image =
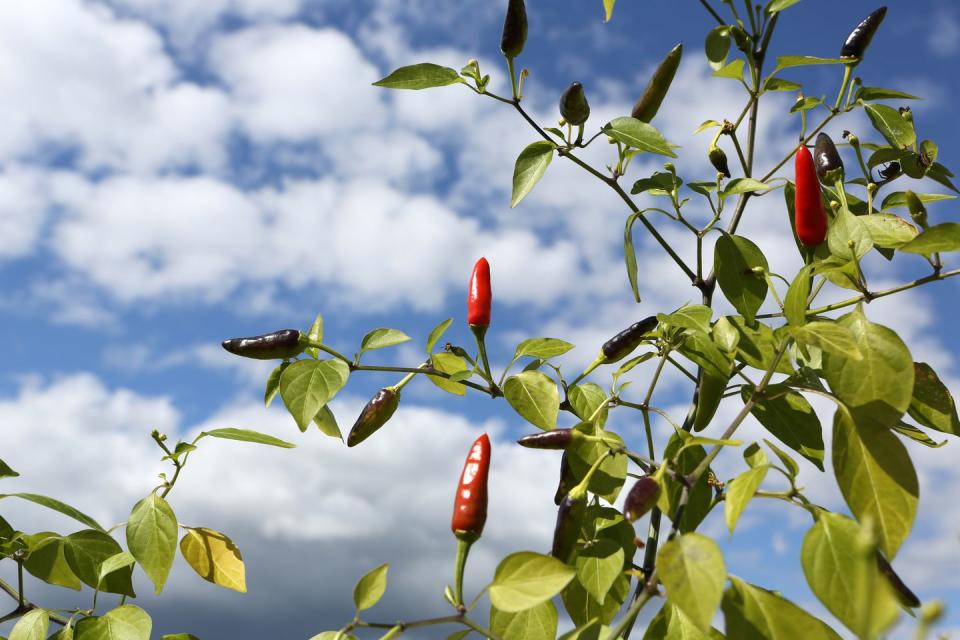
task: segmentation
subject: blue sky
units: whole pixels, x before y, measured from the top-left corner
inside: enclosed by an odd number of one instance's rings
[[[513,446],[510,440],[530,430],[503,402],[447,396],[422,379],[410,385],[391,425],[355,451],[312,431],[301,435],[282,408],[262,409],[262,384],[271,366],[232,358],[218,347],[223,338],[308,325],[322,311],[329,342],[342,352],[353,352],[366,330],[384,325],[405,330],[415,341],[369,359],[386,364],[418,365],[429,328],[452,315],[450,340],[469,345],[462,300],[473,261],[484,254],[492,263],[495,310],[489,341],[494,366],[505,364],[519,339],[542,335],[567,339],[579,347],[563,359],[564,371],[579,371],[606,338],[637,319],[697,299],[675,266],[638,233],[643,303],[633,304],[622,264],[622,206],[604,186],[558,159],[530,197],[513,211],[508,206],[513,160],[535,134],[509,109],[457,87],[394,94],[369,85],[398,66],[426,60],[458,68],[476,56],[498,92],[507,92],[498,48],[502,3],[441,1],[177,0],[37,0],[0,5],[0,306],[8,339],[0,367],[0,457],[23,474],[8,487],[55,495],[105,521],[120,523],[162,470],[149,431],[189,434],[218,425],[259,429],[298,443],[291,452],[227,443],[206,443],[171,497],[181,522],[219,528],[237,541],[248,564],[248,595],[217,591],[179,563],[163,596],[142,596],[159,632],[192,631],[202,637],[304,638],[349,620],[353,580],[380,562],[393,562],[387,596],[373,613],[385,621],[441,612],[455,546],[447,527],[453,485],[468,444],[485,428],[495,439],[489,528],[470,561],[473,586],[487,582],[497,559],[511,551],[549,547],[557,459]],[[564,4],[530,0],[530,38],[521,62],[532,71],[524,92],[529,108],[544,125],[556,121],[556,98],[571,80],[584,82],[596,126],[628,111],[658,60],[679,40],[686,51],[675,85],[654,123],[680,148],[679,173],[692,180],[709,178],[706,135],[690,133],[705,118],[735,118],[743,103],[734,81],[710,78],[701,43],[712,22],[697,2],[620,1],[612,23],[603,24],[599,0]],[[920,136],[938,142],[941,162],[956,169],[955,71],[960,55],[960,12],[952,2],[894,3],[858,74],[866,84],[903,90],[928,98],[912,104]],[[894,565],[922,597],[960,603],[960,580],[952,566],[960,521],[951,443],[937,450],[909,447],[922,473],[919,524]],[[754,504],[724,547],[730,571],[817,608],[798,567],[799,543],[809,522],[781,506]],[[955,281],[870,304],[868,316],[901,332],[917,360],[930,362],[956,389]],[[834,56],[849,31],[875,4],[803,0],[785,13],[771,53]],[[799,266],[779,194],[755,202],[742,228],[762,246],[776,271],[792,275]],[[758,164],[769,167],[789,150],[799,130],[788,93],[763,103]],[[393,377],[357,374],[332,406],[345,430],[368,397]],[[4,503],[3,515],[20,529],[68,531],[72,524],[34,508]],[[782,73],[813,95],[835,96],[839,68],[814,67]],[[922,272],[922,260],[870,261],[871,283],[898,283]],[[833,479],[805,465],[802,480],[818,503],[842,510]],[[657,401],[682,417],[689,391],[680,377],[667,377]],[[837,141],[844,128],[876,140],[864,117],[853,114],[827,130]],[[634,416],[614,416],[612,425],[629,440],[642,431]],[[930,205],[932,221],[953,220],[954,202]],[[661,162],[641,157],[627,179],[648,176]],[[690,241],[658,219],[660,229],[690,255]],[[719,511],[708,518],[705,530],[727,541]],[[731,478],[742,464],[732,451],[717,472]],[[585,157],[602,167],[610,150],[597,143]],[[67,593],[62,606],[86,604],[90,595]],[[744,438],[762,437],[758,425],[746,425]],[[739,410],[732,402],[721,406],[721,418]],[[827,429],[829,408],[816,403]],[[636,388],[651,374],[637,370]]]

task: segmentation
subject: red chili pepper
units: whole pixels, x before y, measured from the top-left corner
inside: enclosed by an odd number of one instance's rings
[[[452,530],[457,538],[471,542],[480,537],[486,520],[488,499],[487,484],[491,451],[489,437],[484,432],[473,444],[464,465],[457,488],[451,525]]]
[[[490,280],[490,268],[487,259],[482,256],[475,264],[470,280],[467,303],[468,309],[468,324],[472,326],[487,327],[490,323],[492,298]]]
[[[796,186],[795,195],[795,225],[797,236],[805,246],[812,247],[820,244],[826,236],[827,230],[827,218],[824,210],[821,191],[812,154],[805,146],[801,145],[796,154],[795,167]]]

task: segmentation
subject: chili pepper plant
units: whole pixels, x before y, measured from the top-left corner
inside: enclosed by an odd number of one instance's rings
[[[420,375],[454,395],[475,394],[506,402],[534,432],[518,441],[530,457],[564,450],[556,475],[558,515],[550,553],[518,549],[501,560],[480,593],[463,593],[470,548],[483,544],[489,476],[496,474],[496,447],[484,433],[470,446],[460,478],[450,477],[453,534],[459,542],[450,574],[435,577],[451,608],[447,616],[379,622],[366,613],[388,590],[386,564],[361,577],[340,629],[319,630],[314,639],[402,636],[426,626],[447,625],[451,638],[550,639],[568,627],[562,638],[728,638],[813,639],[882,637],[899,620],[923,639],[944,608],[939,601],[922,602],[898,574],[898,552],[914,526],[919,500],[917,471],[903,441],[937,448],[936,433],[960,436],[960,420],[951,394],[929,363],[916,362],[901,337],[872,318],[869,302],[959,275],[944,259],[960,247],[960,225],[927,206],[949,197],[921,192],[929,180],[957,193],[934,141],[920,137],[921,124],[905,104],[916,97],[854,75],[872,40],[883,38],[884,7],[837,36],[836,58],[774,51],[774,33],[789,26],[791,1],[700,2],[715,22],[702,48],[678,45],[667,53],[628,114],[605,121],[590,116],[588,79],[568,79],[554,121],[538,121],[525,106],[523,52],[528,37],[536,39],[523,0],[509,0],[500,45],[506,64],[488,72],[473,58],[461,70],[414,60],[374,84],[385,90],[464,91],[499,104],[530,125],[530,140],[515,160],[510,207],[519,206],[555,161],[574,163],[622,201],[622,225],[609,232],[623,239],[623,293],[638,305],[585,369],[573,368],[563,357],[575,346],[557,336],[520,341],[503,371],[491,368],[486,342],[508,310],[492,311],[497,286],[485,257],[463,265],[467,313],[440,322],[425,338],[425,359],[406,368],[377,365],[374,352],[412,339],[399,329],[379,328],[367,333],[353,356],[324,331],[321,315],[306,331],[287,330],[223,343],[236,356],[279,361],[266,383],[265,404],[279,397],[302,432],[315,423],[326,435],[343,438],[328,404],[352,379],[369,371],[396,372],[400,379],[369,400],[345,441],[358,457],[402,406],[400,389]],[[133,596],[129,575],[139,565],[161,591],[177,550],[178,524],[168,498],[187,462],[208,436],[288,447],[286,442],[254,431],[221,428],[177,444],[152,434],[172,472],[135,507],[125,527],[127,552],[94,519],[57,500],[32,494],[1,495],[35,502],[81,521],[88,529],[72,534],[22,534],[0,519],[0,554],[45,583]],[[719,511],[730,536],[754,501],[769,501],[808,520],[797,561],[811,593],[827,613],[809,611],[780,594],[777,584],[729,572],[719,545],[700,528],[709,513]],[[683,53],[706,56],[717,82],[739,82],[744,89],[742,110],[689,126],[704,134],[703,153],[716,172],[704,175],[675,162],[675,146],[656,128]],[[50,621],[61,625],[55,639],[147,639],[150,616],[130,603],[98,616],[91,610],[49,612],[4,583],[18,605],[6,619],[20,618],[11,638],[45,638]],[[225,588],[244,590],[243,559],[227,536],[207,527],[190,527],[179,543],[180,553],[201,577]],[[691,287],[699,299],[676,309],[653,309],[642,303],[646,276],[638,267],[636,235],[647,235],[674,264],[677,284]],[[791,111],[797,137],[769,167],[757,162],[757,118],[771,94],[796,93]],[[740,233],[742,221],[762,206],[764,215],[780,217],[782,234],[794,237],[802,266],[795,273],[774,273],[758,244]],[[926,275],[882,288],[871,285],[865,259],[875,252],[894,264],[925,265]],[[804,488],[807,472],[831,475],[847,505],[835,513],[809,500]],[[675,415],[662,405],[658,384],[670,368],[688,378],[690,398],[686,412]],[[805,87],[791,78],[793,69],[814,65],[833,71],[831,82]],[[614,412],[642,426],[640,438],[625,438],[607,425]],[[445,343],[444,334],[455,321],[469,325],[475,343]],[[744,440],[738,430],[750,415],[769,432],[758,441]],[[668,243],[664,227],[690,234],[696,243],[692,253]],[[580,156],[591,145],[605,145],[609,163],[595,167]],[[661,158],[663,168],[648,176],[634,170],[637,158]],[[734,460],[739,472],[721,479],[713,470],[719,455]],[[492,93],[489,74],[503,74],[509,92]],[[732,420],[717,410],[723,400],[737,405]],[[654,421],[670,425],[669,438],[658,437]],[[650,381],[646,388],[629,384],[642,371]],[[542,28],[551,18],[546,10],[534,23]],[[603,0],[609,21],[615,0]],[[722,297],[734,311],[717,311]],[[0,462],[0,476],[16,474]],[[828,460],[824,439],[833,440]]]

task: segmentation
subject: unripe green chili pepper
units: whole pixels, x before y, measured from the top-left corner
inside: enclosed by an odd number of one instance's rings
[[[928,226],[928,220],[927,211],[924,205],[918,196],[913,191],[909,190],[904,193],[909,212],[912,218],[921,228],[926,229]]]
[[[222,342],[223,348],[233,354],[244,357],[256,359],[287,359],[295,357],[304,351],[308,345],[306,340],[302,338],[300,332],[294,329],[288,329],[257,336],[229,339]]]
[[[650,476],[643,476],[637,480],[627,495],[625,500],[623,512],[628,521],[632,523],[650,511],[656,504],[659,498],[661,491],[661,486],[655,479]]]
[[[844,165],[835,145],[831,138],[825,133],[821,132],[817,136],[814,149],[814,161],[818,178],[822,184],[831,186],[836,184],[838,180],[842,181],[844,177]]]
[[[348,447],[352,447],[362,442],[379,429],[390,419],[398,407],[400,399],[400,394],[395,388],[387,387],[378,391],[364,407],[348,435],[347,442]]]
[[[634,106],[631,116],[648,124],[656,115],[670,87],[682,58],[682,43],[679,43],[665,56],[649,81],[640,97]]]
[[[602,345],[601,350],[602,364],[609,364],[620,360],[635,350],[640,343],[645,334],[649,333],[657,327],[658,321],[656,316],[649,316],[617,334]]]
[[[590,109],[582,84],[578,82],[572,82],[560,97],[559,108],[561,115],[566,122],[572,125],[577,126],[582,125],[588,118],[590,113]]]
[[[451,529],[457,538],[471,543],[479,538],[482,533],[485,524],[487,513],[488,493],[487,488],[491,451],[490,440],[485,432],[475,440],[465,461],[457,487],[451,524]]]
[[[583,436],[581,432],[571,428],[559,428],[544,432],[528,435],[521,438],[516,442],[520,445],[529,448],[539,449],[562,450],[568,448],[571,443]]]
[[[719,146],[713,145],[708,149],[708,157],[714,168],[726,178],[730,178],[731,176],[728,166],[727,158],[723,150]]]
[[[849,35],[841,47],[840,56],[844,58],[853,58],[858,60],[862,58],[875,33],[882,22],[886,14],[887,9],[884,5],[872,13],[859,23]]]
[[[522,52],[527,36],[528,26],[524,0],[509,0],[502,31],[501,44],[501,51],[507,58],[515,58]]]
[[[795,178],[796,182],[795,199],[795,230],[802,244],[809,247],[817,246],[825,239],[827,231],[827,219],[822,200],[822,195],[811,153],[805,146],[801,145],[797,152],[795,162]]]

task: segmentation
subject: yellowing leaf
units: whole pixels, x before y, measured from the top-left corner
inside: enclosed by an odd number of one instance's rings
[[[181,553],[190,566],[203,578],[220,586],[242,592],[246,592],[245,575],[245,567],[239,549],[226,535],[208,528],[190,528],[180,542]]]

